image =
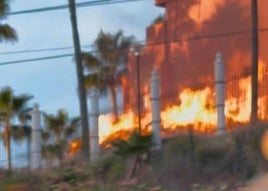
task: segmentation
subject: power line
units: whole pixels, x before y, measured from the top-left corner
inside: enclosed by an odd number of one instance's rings
[[[79,3],[76,4],[77,9],[78,8],[94,6],[106,5],[113,4],[122,3],[126,3],[138,1],[145,1],[143,0],[93,0],[95,1],[90,1]],[[62,5],[46,7],[39,8],[26,10],[16,11],[7,13],[8,16],[18,15],[25,14],[35,13],[42,12],[58,10],[67,9],[68,7],[68,5],[64,5],[66,4]]]
[[[65,47],[50,48],[34,49],[24,50],[16,51],[12,51],[0,52],[0,55],[6,55],[19,54],[32,53],[41,52],[54,51],[69,50],[74,48],[71,46],[67,46]],[[82,46],[82,48],[89,48],[95,46],[93,45],[84,45],[86,46]]]
[[[150,42],[146,44],[145,44],[145,41],[141,41],[137,42],[140,43],[142,45],[144,42],[144,46],[146,45],[147,47],[152,46],[162,45],[168,43],[172,43],[187,42],[199,40],[209,39],[216,38],[220,38],[224,37],[241,35],[248,34],[251,32],[247,30],[243,31],[233,32],[226,33],[222,33],[204,36],[200,36],[190,37],[183,39],[178,39],[170,41],[164,42]],[[50,56],[35,58],[29,59],[25,59],[12,61],[4,62],[0,63],[0,66],[4,65],[17,64],[21,63],[39,61],[44,60],[59,59],[57,58],[70,57],[74,55],[72,54],[62,54],[60,55]],[[264,29],[259,29],[259,32],[267,32],[268,30],[268,28],[262,28]],[[87,53],[95,53],[98,51],[90,51]],[[114,51],[114,49],[110,49],[106,51]]]
[[[13,61],[9,61],[0,63],[0,66],[6,65],[17,64],[28,62],[31,62],[45,60],[56,59],[66,57],[70,57],[74,55],[72,54],[63,54],[59,55],[50,56],[35,58],[29,59],[17,60]]]
[[[249,33],[249,31],[245,30],[246,31],[231,32],[227,33],[223,33],[215,34],[207,36],[198,36],[190,37],[183,39],[178,39],[171,41],[166,42],[167,43],[178,42],[196,40],[200,40],[204,39],[217,38],[231,36],[240,35]],[[49,51],[53,51],[64,50],[73,49],[73,47],[71,46],[67,46],[65,47],[48,48],[36,49],[24,50],[16,51],[12,51],[0,52],[0,56],[1,55],[22,54],[27,53],[44,52]],[[165,42],[154,42],[146,44],[146,46],[148,46],[160,44],[164,44]],[[94,44],[90,45],[85,45],[81,47],[83,48],[90,48],[94,47]],[[264,29],[259,29],[259,32],[267,32],[268,30],[268,28],[262,28]],[[141,40],[143,41],[137,41],[137,43],[144,44],[145,46],[145,40]],[[94,52],[93,50],[92,52]]]

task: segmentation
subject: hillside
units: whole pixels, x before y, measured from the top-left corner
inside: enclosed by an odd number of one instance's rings
[[[92,164],[87,160],[83,160],[78,156],[68,160],[60,167],[42,170],[37,172],[25,174],[26,170],[7,175],[1,172],[0,183],[0,191],[8,190],[61,191],[84,191],[88,190],[97,191],[165,191],[230,191],[234,190],[251,191],[256,185],[260,186],[261,179],[253,182],[250,190],[243,188],[268,170],[268,164],[264,158],[262,152],[261,141],[266,129],[266,124],[261,124],[253,128],[248,128],[238,129],[223,135],[210,137],[196,135],[192,133],[182,133],[172,138],[167,139],[164,141],[162,150],[141,155],[142,163],[133,171],[133,167],[136,157],[123,158],[115,155],[113,149],[106,150],[103,154],[102,158]]]

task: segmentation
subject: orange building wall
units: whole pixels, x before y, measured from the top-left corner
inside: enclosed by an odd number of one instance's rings
[[[250,17],[250,0],[202,0],[201,5],[195,0],[155,0],[155,5],[162,6],[165,10],[165,17],[163,22],[150,26],[146,30],[146,47],[141,57],[141,74],[142,88],[146,90],[152,69],[156,69],[159,71],[161,80],[161,92],[162,96],[177,93],[180,88],[192,85],[197,85],[207,79],[213,79],[214,63],[215,56],[218,51],[222,52],[226,63],[226,76],[228,76],[250,70],[251,54],[251,43],[250,28],[251,24]],[[268,45],[268,31],[262,31],[259,33],[260,43],[259,57],[261,62],[267,65],[268,59],[267,47]],[[262,29],[268,28],[268,13],[266,10],[268,7],[268,1],[259,1],[259,28]],[[130,73],[135,73],[135,61],[131,60],[129,64]],[[136,87],[135,76],[130,76],[130,86]],[[133,95],[136,93],[134,87]]]

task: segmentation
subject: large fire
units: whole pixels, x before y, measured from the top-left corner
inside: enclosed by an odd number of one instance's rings
[[[161,125],[163,131],[168,130],[172,131],[176,129],[186,129],[190,127],[194,130],[201,133],[206,133],[215,132],[216,129],[217,117],[215,105],[215,97],[214,88],[208,86],[198,90],[193,90],[190,88],[186,88],[177,93],[178,95],[176,103],[166,106],[161,112]],[[230,95],[226,98],[225,105],[225,113],[227,122],[247,123],[249,121],[251,108],[251,76],[246,76],[237,81],[239,89],[239,97],[234,97]],[[99,139],[100,143],[108,142],[117,138],[125,138],[128,136],[129,132],[137,128],[137,116],[134,111],[129,111],[121,115],[119,121],[116,123],[113,122],[113,117],[109,114],[99,116]],[[147,103],[144,111],[146,111],[142,116],[142,128],[150,131],[151,114],[151,110],[149,102],[149,94],[144,97],[144,103]],[[264,116],[264,101],[266,101],[266,97],[260,97],[259,101],[260,111],[260,116]],[[77,144],[74,142],[71,146],[76,147],[72,150],[77,150]]]
[[[213,133],[216,129],[217,117],[215,103],[215,91],[213,86],[206,86],[206,87],[196,90],[189,88],[185,88],[178,92],[177,100],[172,100],[172,103],[161,110],[161,123],[162,131],[173,131],[177,129],[186,129],[190,127],[197,132],[204,133]],[[251,76],[247,75],[239,78],[232,82],[226,81],[226,90],[225,111],[226,121],[229,129],[231,124],[240,123],[248,123],[250,119],[251,105]],[[127,138],[129,132],[137,128],[138,121],[137,116],[134,111],[130,110],[122,115],[117,123],[113,123],[113,117],[108,114],[99,116],[99,141],[101,144],[106,142],[106,143],[117,138]],[[266,92],[265,84],[268,82],[267,78],[268,74],[267,68],[261,60],[259,66],[259,92],[261,92],[259,96],[258,103],[259,112],[258,113],[260,119],[264,120],[268,120],[268,113],[266,107],[268,99]],[[147,92],[143,99],[144,106],[142,118],[142,129],[147,132],[151,130],[150,122],[152,121],[150,103],[150,96],[148,92],[148,87],[143,91]],[[73,142],[71,146],[73,151],[78,149],[77,143]],[[230,83],[236,85],[235,92],[233,95],[234,88],[228,88]]]
[[[190,127],[199,132],[204,133],[212,132],[216,130],[217,117],[215,103],[215,94],[214,87],[206,86],[205,88],[194,90],[190,88],[185,88],[178,92],[178,96],[172,105],[169,105],[162,109],[161,114],[161,124],[163,130],[171,130]],[[251,77],[248,75],[240,78],[232,82],[226,82],[226,88],[225,115],[227,124],[234,123],[245,123],[249,122],[251,109]],[[122,114],[118,123],[114,124],[110,115],[101,115],[99,119],[99,129],[100,143],[114,138],[127,135],[121,132],[128,132],[136,128],[137,128],[137,116],[133,111],[129,111],[123,115]],[[260,95],[258,102],[259,108],[259,115],[260,119],[265,119],[267,116],[265,108],[267,97],[266,95]],[[146,104],[145,112],[142,118],[142,128],[150,128],[151,115],[150,104]],[[260,90],[267,74],[264,63],[260,60],[259,67],[259,78]],[[231,83],[237,83],[237,89],[235,89],[239,96],[234,96],[231,89],[228,84]],[[146,94],[144,103],[148,102],[150,96]]]
[[[215,104],[215,84],[211,84],[198,89],[187,87],[189,77],[193,81],[198,81],[198,79],[212,75],[213,67],[211,60],[211,55],[215,54],[215,49],[222,51],[226,57],[227,75],[242,73],[244,69],[250,65],[250,0],[201,0],[199,1],[183,0],[181,1],[170,1],[170,6],[166,6],[165,18],[164,22],[148,28],[147,37],[148,44],[140,61],[143,66],[141,74],[141,82],[143,90],[143,101],[142,128],[150,130],[151,114],[149,89],[148,82],[144,82],[146,78],[153,68],[157,69],[160,74],[161,85],[164,93],[168,94],[173,91],[177,91],[176,99],[167,104],[161,103],[161,124],[162,132],[191,128],[201,133],[208,133],[216,131],[217,116]],[[225,112],[227,127],[232,129],[232,125],[249,122],[251,109],[251,78],[248,72],[241,76],[233,78],[226,78]],[[109,115],[101,115],[99,118],[99,139],[101,143],[120,137],[126,137],[128,133],[137,127],[138,121],[135,107],[121,115],[118,123],[113,123],[113,118]],[[260,56],[259,71],[259,88],[258,111],[259,119],[268,120],[268,111],[267,107],[268,95],[268,90],[265,86],[268,82],[267,59],[265,52],[267,44],[267,34],[260,32]],[[261,29],[266,27],[267,15],[265,9],[267,2],[261,0],[259,8],[259,21]],[[134,59],[129,68],[130,74],[136,74]],[[135,85],[133,76],[128,81],[130,87]],[[190,41],[184,41],[183,37],[187,37]],[[149,43],[157,41],[157,45]],[[151,63],[151,67],[144,67]],[[242,31],[249,31],[244,33],[238,33]],[[169,81],[172,77],[172,83]],[[181,84],[184,88],[179,87]]]

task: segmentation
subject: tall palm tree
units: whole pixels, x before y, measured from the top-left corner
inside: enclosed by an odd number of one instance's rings
[[[116,88],[120,83],[122,86],[122,82],[125,78],[124,79],[124,75],[127,71],[127,60],[130,47],[134,44],[134,36],[124,36],[122,29],[115,34],[105,33],[101,30],[95,42],[96,54],[88,53],[83,53],[82,58],[87,74],[85,77],[85,84],[87,89],[94,87],[103,88],[107,88],[110,93],[113,114],[115,123],[118,119],[118,107],[116,101]]]
[[[53,138],[54,140],[52,143],[46,144],[43,145],[43,150],[46,156],[49,156],[56,157],[59,161],[61,163],[64,157],[64,152],[65,152],[68,141],[68,140],[77,130],[80,125],[80,117],[76,117],[70,118],[68,114],[64,109],[59,109],[56,115],[48,114],[44,114],[44,118],[47,130],[44,133],[45,140],[49,140],[49,137]]]
[[[89,156],[89,135],[88,120],[88,116],[87,105],[85,88],[83,75],[83,71],[80,46],[79,33],[78,34],[77,20],[76,11],[75,0],[68,0],[70,16],[70,19],[72,27],[73,41],[75,53],[76,67],[77,76],[78,82],[78,90],[79,96],[80,112],[81,116],[82,134],[82,152],[85,156]]]
[[[17,35],[15,30],[7,24],[1,24],[0,22],[0,42],[4,42],[5,41],[9,42],[13,42],[17,40]],[[8,0],[0,0],[0,21],[4,19],[6,15],[9,10]]]
[[[32,96],[31,96],[24,94],[17,96],[13,95],[13,90],[9,87],[4,87],[0,92],[0,120],[4,127],[4,130],[2,134],[7,155],[7,162],[8,170],[10,171],[12,170],[11,157],[11,148],[10,143],[11,139],[11,135],[15,135],[15,130],[17,126],[12,124],[12,121],[17,117],[24,113],[27,107],[27,104],[30,99],[32,99]]]

